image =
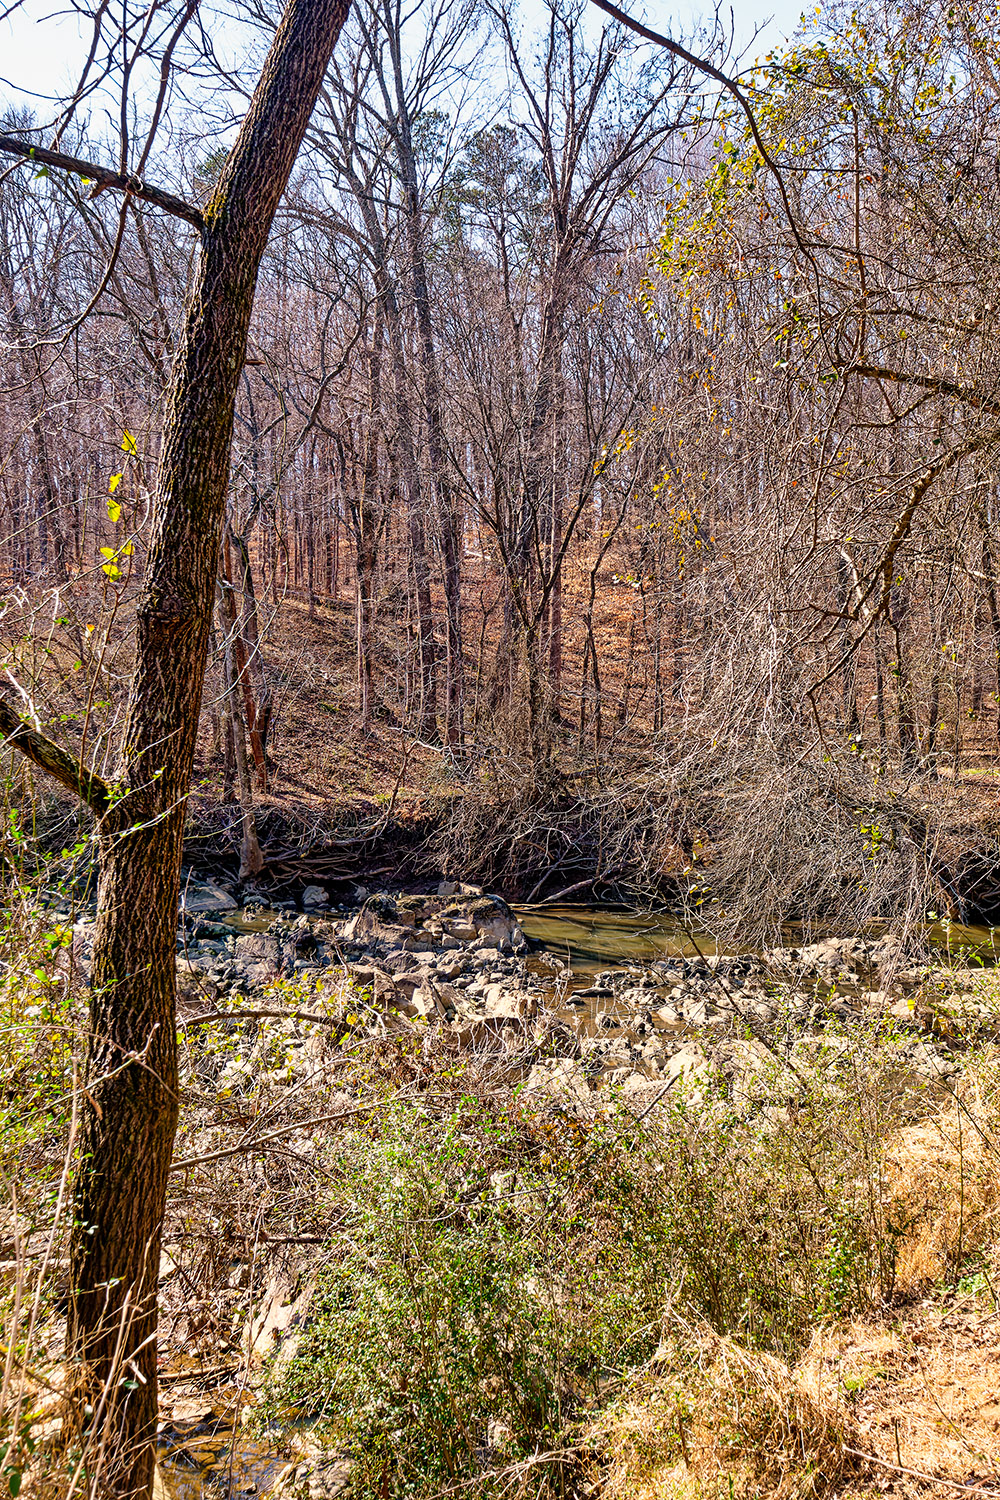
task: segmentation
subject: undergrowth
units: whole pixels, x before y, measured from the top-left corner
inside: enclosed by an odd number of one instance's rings
[[[902,1038],[872,1032],[818,1051],[808,1072],[800,1069],[795,1099],[774,1096],[787,1075],[776,1072],[753,1097],[733,1095],[721,1076],[700,1101],[670,1096],[644,1121],[614,1103],[588,1121],[534,1105],[526,1095],[472,1093],[442,1112],[426,1104],[388,1105],[376,1120],[341,1136],[326,1166],[335,1181],[326,1207],[337,1224],[319,1277],[310,1324],[293,1354],[275,1369],[268,1408],[271,1420],[291,1409],[355,1459],[353,1491],[361,1499],[442,1493],[570,1495],[584,1482],[579,1433],[603,1402],[666,1363],[690,1402],[703,1401],[706,1379],[717,1380],[721,1350],[730,1374],[744,1357],[771,1374],[757,1392],[759,1440],[774,1427],[807,1420],[793,1401],[791,1417],[773,1393],[817,1325],[878,1309],[899,1292],[896,1266],[929,1221],[927,1184],[914,1196],[898,1161],[899,1142],[942,1109],[942,1096],[906,1073]],[[812,1413],[808,1419],[829,1443],[834,1426]],[[993,1073],[979,1101],[993,1109]]]

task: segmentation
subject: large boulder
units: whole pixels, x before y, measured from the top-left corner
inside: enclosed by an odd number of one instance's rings
[[[414,911],[386,894],[376,894],[367,898],[359,912],[346,923],[343,932],[343,940],[361,945],[367,944],[384,943],[390,946],[403,947],[412,936],[416,918]]]
[[[523,935],[509,906],[497,895],[485,895],[450,903],[441,914],[441,925],[454,936],[466,941],[477,938],[504,950],[514,947],[521,948],[524,944]]]
[[[523,950],[526,945],[522,933],[510,908],[500,897],[492,895],[461,896],[451,900],[431,895],[392,895],[380,893],[368,897],[361,909],[345,925],[341,934],[344,941],[364,946],[385,945],[390,948],[411,951],[453,949],[465,944],[494,947],[506,953]]]
[[[282,945],[278,937],[269,933],[242,934],[236,941],[236,960],[245,971],[248,979],[254,984],[266,984],[280,975],[283,965]]]
[[[182,891],[180,904],[182,911],[189,914],[236,910],[238,904],[232,895],[213,882],[204,882],[189,882]]]

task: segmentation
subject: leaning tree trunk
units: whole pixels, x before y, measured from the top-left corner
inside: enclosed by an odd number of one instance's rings
[[[233,413],[261,256],[347,8],[347,0],[289,0],[249,109],[205,217],[202,250],[174,372],[163,437],[148,565],[137,616],[136,660],[116,781],[118,796],[100,825],[99,909],[92,980],[91,1042],[72,1256],[71,1355],[78,1363],[89,1412],[89,1448],[104,1453],[108,1467],[99,1484],[101,1497],[146,1497],[151,1490],[157,1410],[156,1305],[161,1226],[178,1108],[178,1080],[175,1041],[175,939],[185,805],[192,769],[228,482]]]

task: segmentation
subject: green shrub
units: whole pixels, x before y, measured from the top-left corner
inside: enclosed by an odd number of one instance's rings
[[[441,1121],[416,1110],[397,1109],[382,1121],[377,1134],[359,1132],[344,1143],[336,1260],[322,1276],[312,1326],[283,1385],[282,1399],[323,1418],[333,1437],[352,1452],[360,1464],[354,1482],[358,1494],[407,1494],[552,1448],[569,1413],[599,1389],[609,1370],[650,1354],[658,1339],[665,1266],[659,1222],[637,1164],[623,1153],[610,1170],[604,1141],[567,1131],[572,1148],[546,1120],[470,1100]]]
[[[393,1106],[376,1123],[342,1138],[334,1165],[336,1230],[315,1297],[311,1322],[272,1396],[270,1415],[298,1412],[355,1459],[354,1492],[359,1498],[429,1494],[464,1481],[484,1496],[509,1486],[513,1473],[530,1474],[530,1493],[564,1494],[566,1443],[575,1416],[657,1351],[666,1307],[758,1347],[794,1354],[816,1319],[842,1315],[869,1304],[891,1288],[896,1229],[882,1178],[881,1146],[908,1105],[890,1042],[881,1064],[838,1052],[816,1059],[794,1109],[779,1117],[758,1102],[736,1105],[721,1083],[695,1111],[679,1096],[653,1125],[615,1107],[587,1124],[518,1099],[466,1099],[438,1117],[428,1108]]]

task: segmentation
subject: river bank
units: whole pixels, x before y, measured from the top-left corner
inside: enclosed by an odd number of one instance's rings
[[[458,881],[405,892],[301,884],[275,906],[192,873],[186,881],[177,944],[182,1105],[163,1242],[160,1494],[170,1500],[304,1500],[437,1493],[457,1480],[480,1496],[500,1494],[521,1465],[540,1495],[656,1500],[724,1493],[746,1497],[807,1493],[860,1497],[879,1462],[929,1463],[916,1435],[898,1434],[909,1334],[943,1348],[957,1291],[988,1318],[995,1255],[998,987],[972,946],[920,951],[888,932],[734,953],[670,916],[578,907],[527,907]],[[871,1394],[873,1432],[859,1432],[857,1388],[865,1339],[878,1341],[897,1416]],[[82,918],[55,960],[74,994],[86,976],[91,929]],[[840,1339],[836,1380],[817,1368],[811,1341],[824,1328]],[[37,1454],[58,1453],[58,1421],[41,1393]],[[935,1471],[958,1483],[971,1472],[951,1450]],[[970,1390],[977,1344],[971,1322],[961,1377]],[[53,1305],[44,1336],[59,1348],[59,1309]],[[774,1424],[787,1433],[777,1474]]]
[[[865,764],[746,766],[739,775],[715,763],[712,750],[691,745],[681,759],[638,759],[606,779],[592,771],[552,766],[544,776],[519,763],[488,757],[488,769],[451,765],[439,781],[313,807],[269,799],[254,810],[264,864],[259,878],[271,895],[283,900],[310,883],[326,885],[335,901],[349,900],[353,885],[431,888],[442,880],[467,881],[527,904],[568,900],[668,909],[695,920],[703,912],[728,940],[773,945],[790,922],[817,930],[853,932],[877,922],[907,929],[941,917],[954,922],[991,924],[1000,914],[1000,836],[992,784],[980,778],[876,775]],[[190,865],[232,882],[240,864],[241,819],[237,807],[203,797],[190,809],[187,848]]]
[[[194,1204],[225,1228],[225,1275],[215,1283],[216,1327],[233,1329],[221,1379],[218,1341],[205,1346],[201,1372],[173,1366],[163,1402],[163,1494],[177,1500],[243,1494],[314,1500],[370,1491],[358,1429],[322,1419],[340,1377],[329,1361],[362,1356],[332,1351],[325,1266],[351,1261],[351,1277],[394,1278],[400,1252],[389,1229],[398,1211],[406,1244],[425,1210],[389,1203],[386,1184],[442,1180],[412,1269],[458,1321],[504,1315],[447,1303],[447,1279],[471,1251],[448,1230],[444,1262],[436,1235],[450,1223],[451,1205],[479,1201],[478,1174],[503,1221],[531,1248],[531,1285],[541,1276],[536,1223],[520,1225],[518,1204],[539,1171],[552,1191],[561,1256],[544,1271],[568,1298],[563,1193],[569,1180],[584,1234],[615,1247],[599,1274],[600,1295],[616,1306],[629,1251],[615,1238],[628,1223],[665,1213],[671,1227],[651,1263],[658,1277],[664,1247],[678,1282],[647,1352],[641,1339],[620,1400],[621,1371],[590,1395],[576,1374],[565,1392],[563,1494],[652,1499],[711,1493],[720,1468],[735,1495],[806,1493],[785,1483],[803,1463],[814,1492],[861,1497],[880,1461],[926,1462],[924,1398],[906,1385],[911,1337],[933,1352],[956,1335],[951,1298],[913,1305],[944,1277],[971,1287],[970,1266],[988,1268],[965,1309],[990,1296],[990,1207],[975,1130],[987,1125],[981,1094],[968,1141],[955,1153],[954,1130],[1000,1028],[993,971],[974,963],[916,963],[896,938],[837,938],[755,954],[710,953],[698,935],[632,914],[518,909],[473,887],[365,895],[343,910],[324,909],[317,889],[304,910],[244,908],[216,884],[189,885],[180,944],[183,1049],[198,1107],[187,1117],[164,1295],[178,1317],[194,1300],[180,1273],[198,1260],[180,1227]],[[864,1311],[869,1323],[828,1333],[840,1374],[817,1376],[808,1323]],[[868,1390],[865,1339],[878,1345],[886,1377],[862,1438],[856,1392]],[[962,1322],[963,1380],[986,1379],[975,1331],[988,1308]],[[477,1449],[469,1476],[507,1465],[517,1443],[508,1433]],[[602,960],[617,916],[626,946],[644,951],[615,965]],[[663,1410],[664,1386],[684,1392],[689,1429]],[[367,1346],[388,1337],[372,1304],[361,1331]],[[494,1154],[511,1117],[521,1132],[513,1155]],[[784,1423],[793,1451],[779,1461],[772,1446],[774,1423]],[[968,1477],[959,1457],[936,1451],[937,1472]],[[637,1167],[627,1209],[618,1199],[626,1159]],[[238,1182],[229,1168],[235,1124],[246,1175]],[[448,1379],[476,1384],[455,1346]],[[376,1093],[381,1124],[351,1124]],[[638,1330],[643,1302],[633,1286],[625,1326]],[[847,1451],[859,1442],[877,1450],[866,1468]],[[437,1132],[460,1129],[440,1159]],[[414,1388],[412,1422],[428,1421]],[[731,1433],[733,1401],[747,1427]],[[610,1193],[611,1223],[594,1211]],[[609,1159],[595,1178],[594,1148]],[[500,1399],[486,1379],[486,1410]]]

